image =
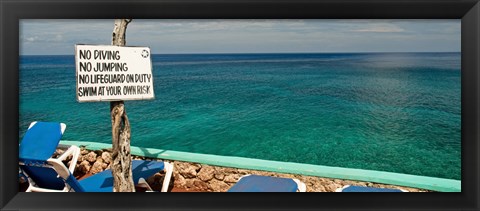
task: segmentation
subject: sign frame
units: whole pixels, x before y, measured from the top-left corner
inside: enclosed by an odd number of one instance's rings
[[[103,45],[81,44],[75,44],[75,68],[76,86],[75,93],[77,102],[81,103],[88,102],[110,102],[121,101],[144,100],[154,100],[155,98],[154,86],[153,67],[152,56],[150,47],[142,46],[121,46]],[[122,98],[122,96],[114,96],[110,98],[108,97],[99,97],[99,99],[94,99],[80,100],[79,93],[79,63],[78,46],[104,47],[109,48],[120,48],[118,49],[125,48],[144,48],[148,49],[150,67],[149,72],[151,76],[151,90],[150,90],[152,97],[147,97],[143,96],[128,98]],[[118,73],[121,74],[123,73]]]

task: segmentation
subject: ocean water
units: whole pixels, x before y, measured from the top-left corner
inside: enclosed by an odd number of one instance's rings
[[[135,146],[181,151],[343,167],[385,171],[454,179],[461,179],[461,82],[460,53],[337,53],[333,54],[236,54],[152,55],[155,96],[155,100],[141,101],[125,101],[126,109],[132,128],[131,144]],[[20,139],[31,121],[57,121],[67,123],[67,128],[62,139],[111,143],[111,123],[108,102],[77,103],[75,93],[75,71],[74,56],[20,56]]]

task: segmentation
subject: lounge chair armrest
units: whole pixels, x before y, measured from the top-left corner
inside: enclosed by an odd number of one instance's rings
[[[80,149],[78,146],[74,145],[73,145],[69,147],[67,151],[66,151],[59,157],[57,159],[62,161],[66,159],[69,155],[73,155],[72,158],[69,168],[68,168],[73,175],[79,156],[80,156]]]
[[[297,184],[298,188],[298,192],[306,192],[306,184],[297,179],[293,179]]]
[[[62,190],[47,189],[43,188],[37,187],[30,185],[28,189],[24,192],[68,192],[68,190],[69,189],[65,188]]]
[[[144,178],[140,178],[138,182],[138,185],[137,186],[143,187],[147,189],[147,192],[154,192],[153,190],[148,183]]]
[[[173,165],[167,162],[164,162],[164,169],[166,173],[165,172],[165,176],[162,187],[161,192],[167,192],[169,185],[171,177],[173,173],[174,167]]]

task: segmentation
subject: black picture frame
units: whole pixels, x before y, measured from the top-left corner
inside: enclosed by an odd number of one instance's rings
[[[89,1],[73,0],[69,1],[49,0],[0,0],[1,25],[0,80],[0,208],[4,210],[32,210],[36,209],[51,210],[181,210],[201,209],[206,210],[281,210],[285,209],[298,210],[304,209],[347,210],[404,210],[408,209],[431,210],[479,210],[479,177],[479,97],[480,5],[477,0],[420,0],[416,1],[402,0],[297,0],[143,0],[135,1],[131,0],[109,1],[105,0]],[[295,193],[291,194],[279,193],[141,193],[35,193],[18,193],[18,169],[19,109],[19,79],[19,19],[96,19],[126,18],[225,19],[303,19],[309,18],[322,19],[461,19],[461,39],[462,74],[461,78],[462,120],[462,193],[410,193],[406,194],[388,193]]]

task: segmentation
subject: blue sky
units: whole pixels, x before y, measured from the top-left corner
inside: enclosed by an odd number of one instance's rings
[[[127,34],[127,45],[134,46],[149,46],[153,54],[202,53],[274,53],[297,52],[460,52],[461,19],[447,20],[326,20],[206,20],[147,20],[135,19],[128,25]],[[25,19],[20,21],[20,55],[74,55],[74,44],[111,44],[111,37],[114,20],[33,20]]]

